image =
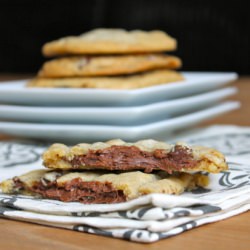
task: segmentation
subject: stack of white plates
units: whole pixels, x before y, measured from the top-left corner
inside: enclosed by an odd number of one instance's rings
[[[221,88],[238,77],[235,73],[184,73],[185,81],[132,90],[83,89],[57,88],[25,88],[26,80],[0,83],[0,120],[0,133],[22,137],[48,140],[52,141],[73,142],[104,140],[115,138],[132,141],[148,138],[165,139],[174,131],[194,125],[202,121],[238,108],[240,103],[233,101],[220,102],[221,100],[236,93],[237,89],[233,87]]]

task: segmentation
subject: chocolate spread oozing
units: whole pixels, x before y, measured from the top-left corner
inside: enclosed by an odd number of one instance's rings
[[[163,149],[156,149],[155,151],[151,152],[144,151],[135,146],[117,146],[115,145],[104,149],[94,150],[89,150],[86,155],[79,155],[74,157],[70,162],[73,168],[77,169],[83,166],[87,166],[100,169],[115,170],[133,170],[138,169],[143,170],[146,172],[151,172],[154,170],[163,170],[171,174],[174,171],[178,171],[184,168],[191,168],[196,166],[197,162],[193,157],[192,151],[188,148],[180,145],[175,146],[172,151],[168,152]]]
[[[15,177],[12,179],[14,183],[14,190],[16,191],[23,190],[24,189],[24,185],[22,181],[17,177]]]
[[[126,201],[126,196],[124,195],[122,190],[117,190],[113,188],[111,183],[103,183],[95,181],[85,182],[81,178],[76,178],[72,180],[67,182],[66,182],[64,186],[58,186],[56,181],[50,182],[45,184],[45,183],[41,181],[37,182],[30,188],[26,187],[29,191],[31,191],[40,195],[44,198],[54,199],[66,202],[81,202],[86,204],[111,203],[117,203]],[[20,180],[14,183],[22,183]]]

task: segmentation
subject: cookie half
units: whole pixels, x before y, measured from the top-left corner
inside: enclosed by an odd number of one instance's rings
[[[107,204],[123,202],[148,194],[155,193],[176,194],[180,194],[187,190],[192,190],[198,187],[205,187],[209,182],[208,177],[201,174],[190,174],[184,173],[171,176],[168,176],[163,173],[151,174],[143,173],[139,171],[122,173],[107,173],[91,171],[77,172],[60,171],[36,170],[25,174],[5,181],[1,183],[1,188],[4,193],[17,194],[23,194],[45,198],[58,200],[66,202],[81,202],[87,204],[107,203]]]
[[[161,54],[147,54],[143,55],[134,55],[112,56],[95,56],[89,57],[83,56],[79,57],[68,57],[56,59],[46,62],[43,66],[39,72],[38,76],[46,78],[71,77],[84,76],[101,76],[130,74],[134,73],[163,68],[168,69],[178,69],[181,65],[181,61],[178,57]]]
[[[71,36],[63,38],[47,43],[43,46],[42,51],[45,56],[71,55],[88,54],[117,54],[140,53],[146,53],[167,51],[171,51],[176,49],[176,40],[164,32],[157,30],[146,32],[147,31],[136,30],[128,31],[121,29],[96,29],[78,36]]]
[[[146,87],[168,83],[173,82],[179,81],[183,80],[183,76],[179,73],[174,71],[166,70],[155,70],[157,71],[152,71],[144,73],[125,76],[96,77],[89,77],[55,78],[36,78],[27,83],[27,87],[64,88],[89,88],[112,89],[133,89]]]
[[[83,143],[70,147],[63,144],[54,144],[45,151],[43,155],[44,166],[55,169],[93,169],[102,169],[112,171],[116,170],[123,171],[141,170],[148,173],[154,170],[162,170],[169,173],[176,172],[203,171],[217,173],[227,169],[227,165],[225,161],[225,157],[219,152],[217,150],[201,146],[191,146],[183,143],[171,144],[154,140],[143,140],[132,143],[125,142],[119,139],[115,139],[107,142],[98,142],[91,144]]]

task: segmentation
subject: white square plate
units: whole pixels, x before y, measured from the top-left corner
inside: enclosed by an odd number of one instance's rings
[[[236,79],[238,74],[234,73],[211,73],[183,72],[185,79],[184,81],[176,82],[138,89],[130,90],[119,90],[97,89],[82,89],[60,88],[30,88],[24,87],[28,80],[6,82],[0,83],[0,102],[11,104],[22,104],[50,106],[109,106],[113,105],[120,106],[131,106],[147,104],[155,102],[165,101],[170,99],[187,96],[194,94],[203,93],[210,90],[216,89]]]
[[[51,123],[78,124],[97,124],[120,125],[136,125],[150,123],[165,119],[170,119],[173,117],[196,111],[215,104],[220,100],[236,93],[237,89],[232,87],[219,90],[207,92],[208,93],[161,102],[145,105],[126,107],[51,107],[4,105],[0,105],[0,119],[15,121]]]
[[[188,127],[198,123],[202,121],[238,108],[240,103],[236,102],[224,102],[224,103],[185,115],[170,119],[142,125],[132,126],[126,126],[94,125],[79,125],[57,124],[43,124],[29,123],[7,122],[0,122],[0,133],[22,137],[49,140],[55,142],[65,142],[79,143],[85,141],[98,141],[107,140],[115,138],[120,138],[124,140],[133,141],[142,139],[151,138],[163,140],[167,138],[173,131]]]

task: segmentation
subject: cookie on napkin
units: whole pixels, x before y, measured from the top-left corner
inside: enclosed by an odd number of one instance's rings
[[[56,169],[69,169],[78,170],[82,169],[86,170],[101,169],[112,171],[117,170],[122,171],[141,170],[149,173],[155,170],[162,170],[169,173],[175,172],[204,171],[213,173],[217,173],[227,169],[227,165],[223,154],[214,149],[201,146],[191,146],[184,143],[170,144],[163,142],[149,139],[138,141],[134,143],[128,143],[119,139],[115,139],[107,142],[98,142],[91,144],[83,143],[70,147],[63,144],[54,144],[45,151],[43,155],[43,163],[45,167]]]
[[[163,173],[152,174],[136,171],[121,173],[109,173],[93,171],[74,172],[55,170],[36,170],[25,174],[5,181],[1,183],[1,188],[4,193],[23,194],[44,198],[59,200],[67,202],[81,202],[87,204],[99,204],[97,203],[107,204],[123,202],[139,197],[146,194],[155,193],[178,194],[182,193],[186,190],[192,190],[198,187],[205,187],[208,183],[208,177],[201,174],[192,174],[182,173],[178,175],[168,176]]]

